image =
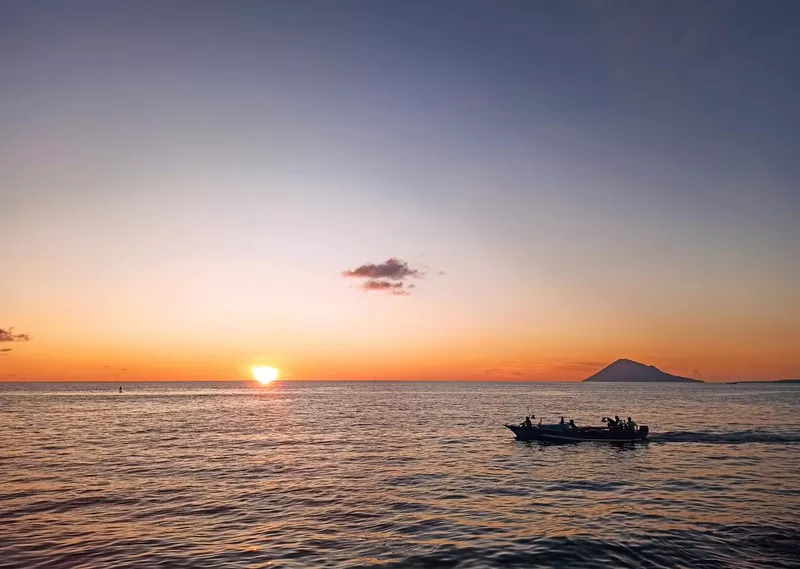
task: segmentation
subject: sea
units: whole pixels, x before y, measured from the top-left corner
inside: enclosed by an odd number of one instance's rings
[[[344,567],[399,568],[572,567],[579,568],[800,568],[800,386],[775,384],[624,384],[424,382],[277,382],[263,387],[253,383],[123,383],[71,383],[0,383],[0,568],[256,568]],[[650,426],[649,442],[624,444],[590,443],[555,445],[516,441],[504,423],[520,423],[529,413],[553,423],[563,416],[585,426],[615,414]]]

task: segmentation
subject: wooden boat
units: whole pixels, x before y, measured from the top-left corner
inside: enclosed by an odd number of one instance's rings
[[[646,440],[650,429],[644,425],[637,428],[615,427],[571,427],[567,425],[536,425],[532,426],[512,425],[504,425],[515,434],[517,440],[526,441],[539,441],[560,443],[592,441],[599,442],[634,442]]]

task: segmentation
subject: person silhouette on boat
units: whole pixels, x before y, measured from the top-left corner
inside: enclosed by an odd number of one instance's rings
[[[577,429],[577,425],[575,423],[573,419],[570,419],[568,425],[570,429]]]
[[[121,385],[119,388],[119,393],[123,393],[123,388]]]
[[[530,416],[526,416],[526,417],[521,426],[526,427],[532,427],[531,419]],[[535,415],[534,418],[535,420]]]
[[[625,427],[631,430],[635,430],[637,426],[637,424],[630,418],[632,417],[628,417],[626,424],[625,422]]]

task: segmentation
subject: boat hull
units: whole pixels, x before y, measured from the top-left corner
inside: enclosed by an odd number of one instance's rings
[[[599,442],[636,442],[645,440],[649,432],[647,426],[642,426],[638,430],[624,429],[592,428],[580,428],[576,429],[564,428],[544,428],[536,426],[529,427],[512,425],[506,425],[516,436],[517,440],[526,441],[538,441],[560,443],[584,442],[588,441]]]

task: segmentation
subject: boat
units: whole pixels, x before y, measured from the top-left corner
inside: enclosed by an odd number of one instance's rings
[[[559,424],[553,425],[539,425],[527,426],[506,424],[505,426],[515,434],[517,440],[526,441],[537,441],[561,443],[591,441],[602,442],[635,442],[645,440],[650,430],[645,424],[637,428],[613,427],[571,427]]]

